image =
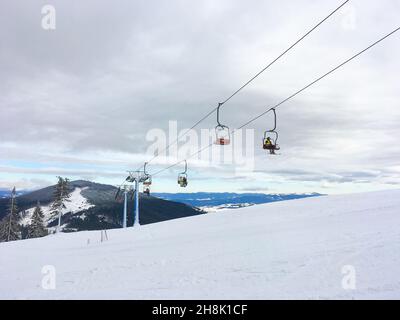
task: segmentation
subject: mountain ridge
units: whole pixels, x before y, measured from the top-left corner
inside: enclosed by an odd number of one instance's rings
[[[79,201],[83,203],[67,203],[67,209],[63,211],[62,222],[64,231],[76,231],[120,228],[122,225],[123,202],[114,200],[117,188],[113,186],[84,180],[76,180],[70,182],[69,187],[70,194],[79,188],[79,191],[74,201]],[[139,193],[140,199],[140,223],[145,224],[152,223],[195,215],[202,214],[205,212],[185,204],[156,198]],[[47,221],[47,227],[51,229],[55,227],[57,223],[57,219],[50,217],[50,205],[53,200],[53,194],[55,186],[53,185],[21,195],[16,197],[17,204],[21,220],[25,226],[30,223],[30,216],[38,201],[45,210]],[[0,200],[0,219],[6,215],[9,198]],[[133,225],[133,204],[131,200],[128,203],[128,225]],[[80,208],[85,201],[82,199],[87,199],[87,204]]]
[[[323,196],[323,194],[315,193],[305,193],[299,194],[295,193],[285,194],[276,193],[272,194],[260,193],[245,193],[223,192],[197,192],[195,193],[154,193],[153,195],[162,199],[180,202],[193,206],[201,208],[209,207],[228,208],[235,208],[239,205],[246,206],[281,201],[297,199],[310,197]]]

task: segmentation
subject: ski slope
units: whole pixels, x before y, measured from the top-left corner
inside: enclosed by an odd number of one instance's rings
[[[108,231],[108,241],[101,242],[100,231],[53,235],[44,238],[5,243],[0,243],[0,298],[9,299],[248,299],[400,299],[400,190],[359,194],[330,196],[278,202],[186,218],[133,228]],[[47,265],[54,266],[56,273],[56,288],[52,290],[42,288],[42,268]],[[355,288],[343,289],[343,266],[351,266],[355,272]]]

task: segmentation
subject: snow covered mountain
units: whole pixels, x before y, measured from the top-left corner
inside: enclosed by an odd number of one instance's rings
[[[115,201],[115,195],[117,188],[113,186],[86,181],[79,180],[70,182],[70,197],[63,212],[62,227],[64,231],[98,230],[102,229],[117,228],[121,226],[123,203]],[[204,212],[184,204],[160,199],[150,196],[140,194],[141,223],[144,224],[201,214]],[[47,226],[50,230],[56,226],[57,220],[55,216],[51,214],[51,205],[53,198],[54,186],[50,186],[45,188],[21,195],[17,197],[17,205],[20,212],[22,226],[27,226],[31,221],[31,217],[38,201],[39,201],[45,216],[45,221]],[[6,214],[9,203],[9,199],[0,199],[0,219]],[[132,201],[129,201],[128,208],[128,225],[133,224],[133,210]]]
[[[111,299],[274,299],[278,298],[289,299],[297,298],[318,299],[400,299],[400,190],[359,194],[327,196],[271,203],[212,214],[202,215],[147,225],[136,228],[108,230],[108,241],[101,241],[101,231],[91,231],[53,235],[43,238],[5,243],[0,243],[0,298],[11,299],[86,299],[90,298]],[[47,285],[54,280],[55,288]]]
[[[297,199],[309,197],[322,196],[318,193],[292,194],[274,194],[252,193],[231,193],[225,192],[221,193],[209,192],[199,192],[197,193],[154,193],[154,196],[162,199],[179,202],[200,208],[208,212],[213,212],[225,209],[234,209],[258,204]]]
[[[62,209],[62,215],[65,217],[66,214],[78,217],[83,220],[87,217],[86,212],[87,214],[88,209],[95,207],[95,205],[90,203],[81,193],[90,187],[85,187],[81,188],[75,186],[69,196],[69,200],[66,204],[66,208]],[[46,204],[48,205],[41,206],[44,215],[44,219],[45,225],[52,225],[55,218],[52,212],[51,203]],[[20,223],[24,226],[28,226],[31,222],[31,220],[35,207],[33,207],[26,210],[22,211],[21,215],[21,219]],[[65,228],[68,224],[71,219],[65,219],[63,226]]]

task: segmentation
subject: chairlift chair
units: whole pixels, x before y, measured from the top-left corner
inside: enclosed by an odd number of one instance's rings
[[[131,183],[135,181],[135,179],[130,173],[129,177],[128,175],[125,181],[130,182],[131,182]]]
[[[183,173],[181,173],[178,178],[178,183],[180,186],[181,187],[186,187],[188,183],[187,178],[187,174]]]
[[[218,145],[229,145],[230,143],[230,131],[228,127],[223,125],[217,125],[215,129],[216,133],[216,142],[214,142]]]
[[[143,185],[146,186],[150,186],[152,183],[152,179],[150,175],[149,175],[145,181],[143,181]]]
[[[152,179],[151,175],[147,173],[146,168],[146,167],[148,163],[146,161],[144,165],[144,170],[145,180],[143,181],[143,185],[147,187],[151,185],[152,183]]]
[[[187,162],[185,159],[185,168],[184,172],[180,173],[178,176],[178,183],[180,186],[181,187],[186,187],[188,185],[187,170]]]
[[[277,143],[278,138],[278,134],[276,131],[276,113],[275,109],[272,109],[272,110],[274,114],[274,126],[272,130],[268,130],[264,132],[263,143],[263,149],[265,150],[269,150],[270,154],[277,154],[274,152],[281,149]],[[273,136],[273,137],[270,136],[274,135]]]
[[[229,127],[220,123],[219,118],[219,110],[223,103],[219,103],[217,109],[217,125],[215,128],[216,135],[216,139],[215,144],[220,145],[229,145],[230,143],[230,131]]]

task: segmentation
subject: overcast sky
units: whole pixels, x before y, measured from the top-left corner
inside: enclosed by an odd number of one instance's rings
[[[339,0],[312,1],[308,0],[251,1],[245,0],[169,1],[31,0],[2,0],[0,6],[0,187],[36,188],[55,183],[57,175],[113,184],[121,183],[128,169],[134,169],[152,156],[146,153],[152,142],[145,139],[148,132],[156,127],[167,131],[170,121],[178,121],[178,131],[188,128],[249,79],[343,1]],[[399,106],[400,31],[360,57],[277,109],[280,147],[280,156],[270,157],[260,148],[263,131],[272,127],[271,113],[249,125],[247,129],[254,129],[255,167],[252,171],[241,170],[233,165],[207,164],[194,160],[189,161],[189,185],[186,192],[205,191],[307,192],[338,193],[398,188],[400,183],[400,110]],[[396,0],[352,0],[338,12],[220,110],[223,121],[233,129],[283,99],[384,35],[399,26],[400,2]],[[154,178],[154,191],[180,191],[175,179],[182,166],[178,166]],[[56,30],[42,29],[42,6],[50,3],[56,10]],[[166,166],[162,159],[156,159],[149,167],[149,171],[154,172]],[[214,128],[216,120],[214,114],[196,129]]]

